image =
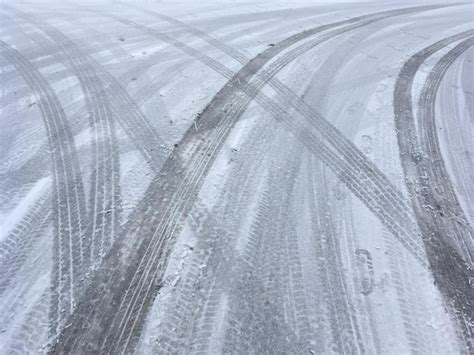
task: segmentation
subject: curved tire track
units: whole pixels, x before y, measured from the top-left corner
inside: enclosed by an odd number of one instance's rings
[[[181,221],[189,212],[198,190],[225,138],[234,124],[254,97],[281,121],[286,120],[285,124],[290,125],[291,121],[284,110],[276,106],[252,84],[242,88],[269,60],[297,41],[331,28],[366,20],[362,17],[320,27],[292,37],[269,49],[250,62],[226,84],[196,121],[197,133],[193,126],[185,135],[181,143],[164,165],[162,170],[170,174],[154,182],[148,194],[153,203],[135,212],[143,222],[138,221],[129,225],[129,231],[122,236],[121,241],[109,256],[107,266],[107,280],[103,280],[105,274],[99,277],[94,283],[101,286],[88,290],[89,301],[82,304],[79,311],[71,319],[73,325],[65,330],[53,351],[59,352],[82,348],[92,352],[101,350],[114,352],[125,349],[136,341],[136,334],[140,333],[144,317],[158,288],[175,234],[181,227]],[[394,203],[385,199],[384,195],[370,187],[367,192],[366,177],[360,178],[361,169],[356,171],[307,131],[306,126],[291,127],[313,153],[321,157],[337,174],[370,208],[379,217],[388,215],[390,222],[385,222],[396,235],[408,235],[404,230],[406,221],[390,217],[392,210],[382,213],[384,206]],[[231,71],[210,58],[183,44],[150,28],[116,16],[109,16],[121,22],[143,30],[195,57],[227,77],[233,75]],[[370,16],[364,24],[395,14],[399,15],[417,10],[407,9]],[[402,241],[423,263],[422,246],[409,244],[402,237]],[[83,330],[81,324],[87,319],[98,326],[93,331]],[[405,206],[403,200],[395,200],[396,206]],[[115,308],[113,312],[105,311],[111,307]],[[183,146],[191,150],[184,152]],[[354,27],[347,26],[346,32]],[[327,34],[325,40],[333,37]],[[295,55],[302,53],[301,48]],[[343,29],[336,32],[343,33]],[[382,191],[387,188],[385,184]]]
[[[115,135],[114,120],[108,100],[102,93],[104,89],[93,67],[85,56],[77,49],[72,41],[52,26],[24,13],[16,11],[13,12],[26,21],[32,23],[53,40],[53,42],[39,35],[34,34],[28,35],[48,53],[53,52],[57,61],[64,64],[78,79],[85,97],[86,109],[89,114],[89,124],[94,133],[94,138],[92,151],[93,159],[91,177],[92,186],[89,194],[90,208],[88,215],[88,221],[93,221],[88,226],[85,237],[90,240],[85,241],[87,248],[85,259],[89,259],[89,264],[100,258],[100,251],[98,246],[113,235],[118,223],[118,214],[114,207],[120,204],[120,187],[117,180],[118,168],[118,149]],[[105,212],[109,209],[113,209],[112,213],[105,218]]]
[[[84,254],[85,250],[82,237],[85,231],[85,197],[77,153],[75,149],[73,137],[69,127],[67,118],[56,95],[45,79],[20,53],[2,41],[0,41],[1,54],[16,68],[39,99],[38,105],[41,111],[46,128],[52,156],[53,168],[53,215],[56,245],[56,252],[58,256],[56,272],[60,273],[60,277],[55,277],[55,287],[59,289],[64,296],[57,306],[58,312],[62,310],[71,313],[74,307],[74,296],[78,281],[83,277]]]
[[[451,307],[460,324],[468,351],[472,351],[474,314],[471,302],[474,297],[474,290],[470,281],[473,277],[472,264],[469,254],[464,256],[469,259],[463,259],[463,250],[446,237],[443,228],[439,229],[439,223],[433,220],[433,215],[425,210],[424,203],[432,203],[437,198],[429,193],[419,195],[418,187],[424,184],[418,180],[429,168],[417,155],[417,140],[411,94],[414,78],[420,67],[426,59],[446,46],[467,37],[474,36],[474,30],[449,37],[435,43],[415,54],[403,66],[397,79],[394,95],[394,110],[396,126],[400,133],[397,136],[400,149],[400,156],[406,179],[406,185],[412,197],[413,208],[417,217],[417,221],[424,237],[423,239],[426,249],[435,281],[444,297],[445,303]],[[436,77],[439,71],[455,57],[457,52],[463,50],[467,45],[471,45],[472,39],[469,39],[453,49],[447,56],[443,58],[429,77],[423,94],[427,95],[432,90],[436,88]],[[428,97],[420,97],[421,111],[425,101]],[[465,238],[465,232],[458,238]],[[459,227],[455,227],[454,231],[459,231]],[[420,112],[423,118],[424,112]]]
[[[212,329],[217,310],[214,304],[218,302],[223,290],[222,284],[228,281],[226,270],[227,262],[223,262],[228,254],[229,245],[237,240],[235,233],[239,227],[248,202],[255,190],[252,186],[258,185],[258,179],[257,175],[264,163],[264,159],[269,149],[268,142],[270,135],[268,123],[263,127],[259,127],[250,133],[239,151],[237,159],[233,163],[232,172],[222,189],[220,196],[210,212],[198,201],[194,206],[188,222],[195,234],[199,236],[199,241],[194,249],[190,270],[183,279],[181,288],[166,309],[170,310],[159,329],[154,348],[155,352],[174,352],[184,349],[198,350],[209,349],[210,344],[209,329]]]
[[[82,275],[86,274],[90,266],[100,264],[101,258],[112,244],[114,235],[119,226],[119,218],[120,194],[118,149],[116,140],[113,114],[108,101],[104,94],[104,88],[96,72],[87,57],[79,51],[71,40],[54,27],[25,13],[15,10],[10,11],[22,19],[33,24],[51,38],[53,42],[39,35],[32,34],[28,35],[47,52],[55,52],[55,47],[59,48],[55,58],[69,68],[78,79],[85,97],[86,108],[89,113],[89,124],[94,134],[92,146],[92,156],[91,187],[89,193],[89,210],[86,229],[82,236],[82,242],[84,250],[82,269]],[[58,333],[61,325],[70,312],[64,312],[60,305],[68,301],[63,299],[66,295],[62,294],[61,290],[54,288],[59,282],[53,282],[52,296],[51,329],[54,336]],[[63,279],[62,269],[57,267],[57,279]],[[76,280],[75,289],[79,290],[82,279]],[[72,294],[67,296],[79,300],[80,294]],[[54,246],[59,249],[66,249],[71,246],[67,244],[62,246]],[[56,259],[56,266],[61,262]],[[59,256],[54,254],[55,259]]]
[[[117,118],[122,126],[130,137],[132,143],[136,145],[138,149],[149,164],[157,171],[162,164],[164,159],[163,155],[154,154],[150,146],[154,148],[161,147],[162,149],[165,145],[162,139],[155,131],[137,105],[115,78],[91,57],[87,54],[83,52],[70,40],[61,32],[52,26],[38,19],[29,14],[25,19],[44,31],[52,38],[55,43],[60,44],[66,41],[70,47],[79,58],[87,59],[88,69],[95,71],[96,77],[100,79],[112,107],[117,113]],[[21,16],[21,12],[13,8],[6,5],[1,6]]]
[[[421,199],[420,204],[436,207],[434,212],[425,210],[425,217],[430,218],[430,224],[435,225],[437,229],[443,230],[447,233],[454,233],[455,246],[468,262],[472,263],[474,259],[474,243],[472,231],[457,198],[454,188],[443,160],[436,128],[435,113],[436,96],[440,83],[451,64],[462,54],[474,44],[474,37],[464,41],[448,52],[433,69],[427,78],[418,102],[418,112],[414,121],[420,132],[416,147],[405,147],[417,149],[409,155],[414,156],[418,151],[423,155],[422,162],[418,163],[418,180],[421,186],[422,194],[415,195]],[[427,177],[420,174],[426,168]]]
[[[413,230],[417,229],[414,218],[410,212],[410,206],[385,176],[356,148],[354,144],[343,137],[341,133],[284,85],[273,77],[282,67],[301,54],[335,35],[393,16],[397,16],[414,12],[438,8],[438,6],[419,7],[386,11],[372,15],[367,15],[305,31],[282,41],[258,56],[253,61],[248,63],[240,72],[248,68],[250,72],[257,63],[261,67],[273,56],[290,46],[295,41],[301,40],[316,33],[338,26],[350,25],[322,39],[318,38],[291,51],[277,61],[268,70],[264,70],[256,77],[257,84],[252,85],[248,84],[245,75],[240,76],[234,85],[246,85],[242,90],[248,97],[248,103],[253,98],[268,110],[272,111],[266,96],[258,93],[259,89],[268,83],[280,94],[291,99],[291,105],[322,133],[326,136],[332,147],[341,152],[350,165],[344,168],[348,171],[352,169],[353,173],[349,179],[368,180],[373,183],[368,193],[363,193],[362,199],[369,203],[371,208],[376,214],[415,256],[421,263],[425,262],[423,246],[418,237],[413,238]],[[109,16],[127,25],[140,29],[193,56],[226,77],[229,77],[229,70],[221,64],[172,38],[153,29],[116,16]],[[363,190],[369,188],[366,183],[359,182],[357,187],[352,187],[353,193],[356,188],[360,198]],[[207,36],[201,36],[203,40],[213,43]],[[381,202],[379,198],[392,201]],[[229,54],[229,49],[221,49]],[[249,105],[244,103],[243,109]],[[367,173],[369,176],[359,176]],[[240,99],[236,98],[231,101],[237,101]]]

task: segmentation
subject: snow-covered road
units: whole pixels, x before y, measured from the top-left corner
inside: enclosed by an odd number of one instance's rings
[[[320,2],[305,0],[214,1],[62,2],[20,2],[5,0],[0,5],[1,114],[0,119],[0,354],[47,353],[109,354],[128,353],[296,353],[453,354],[474,352],[473,139],[474,3],[412,1],[356,2]]]

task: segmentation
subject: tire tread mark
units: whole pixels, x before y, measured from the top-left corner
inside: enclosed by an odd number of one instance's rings
[[[159,171],[164,159],[163,155],[159,154],[153,154],[149,147],[156,148],[164,148],[165,144],[163,140],[153,128],[148,120],[134,101],[128,94],[126,90],[120,85],[116,78],[107,71],[89,55],[83,52],[61,32],[52,26],[30,15],[25,19],[48,31],[49,36],[59,43],[67,41],[70,46],[74,46],[74,51],[81,58],[87,60],[89,70],[93,70],[102,83],[108,99],[112,107],[119,113],[117,116],[121,125],[130,137],[132,142],[155,171]],[[2,7],[21,16],[21,12],[7,5],[2,5]]]
[[[337,149],[343,153],[350,160],[355,160],[355,164],[360,165],[354,170],[368,172],[370,181],[375,181],[377,189],[387,190],[394,203],[400,207],[391,209],[392,216],[388,218],[393,220],[393,216],[402,215],[397,219],[404,222],[399,224],[403,230],[408,221],[411,221],[408,237],[413,245],[417,245],[418,250],[418,257],[423,263],[423,248],[419,238],[411,239],[410,234],[416,225],[411,215],[406,216],[410,208],[393,186],[363,154],[359,152],[353,144],[345,139],[340,133],[303,101],[277,80],[270,80],[281,68],[298,55],[323,41],[318,39],[312,43],[305,44],[274,64],[271,70],[265,70],[258,77],[259,81],[256,85],[259,89],[269,82],[272,87],[283,95],[292,98],[294,107],[327,135]],[[223,66],[206,56],[199,53],[195,50],[180,43],[176,45],[177,41],[152,29],[145,26],[136,24],[128,20],[121,19],[115,16],[116,20],[142,30],[162,40],[183,50],[187,53],[194,56],[205,64],[216,70]],[[340,33],[392,16],[436,8],[436,6],[429,6],[387,11],[373,15],[368,15],[337,23],[338,25],[353,24],[347,28],[340,29]],[[254,98],[262,105],[260,98],[255,94],[256,88],[249,85],[243,91],[248,95]],[[308,30],[303,32],[303,38],[318,32],[331,28],[331,24],[320,27],[320,31]],[[272,51],[277,53],[287,44],[277,45],[264,53]],[[267,61],[262,54],[253,60],[260,59],[263,64]],[[246,83],[246,77],[240,78],[236,84]],[[219,72],[227,77],[229,72],[224,69]],[[291,37],[302,38],[302,33]],[[353,23],[361,20],[363,24]],[[251,61],[248,66],[253,66]],[[376,192],[379,194],[384,192]]]
[[[32,16],[14,9],[7,8],[14,14],[25,21],[33,24],[51,38],[52,42],[44,37],[34,34],[28,36],[48,53],[54,52],[56,59],[70,69],[78,79],[85,97],[86,107],[89,114],[89,123],[94,137],[92,145],[93,167],[91,173],[91,186],[89,194],[90,203],[86,230],[82,236],[83,254],[82,275],[86,274],[89,267],[100,264],[101,258],[112,244],[115,231],[119,225],[119,217],[120,211],[114,207],[120,205],[120,188],[118,178],[118,151],[112,114],[107,100],[103,95],[103,87],[93,67],[77,48],[71,40],[54,27]],[[58,327],[69,313],[62,312],[58,314],[52,314],[51,330],[55,335],[60,331]],[[59,304],[62,297],[57,290],[52,290],[53,304]],[[80,298],[79,284],[83,284],[80,278],[76,287],[77,293],[70,296],[76,299]],[[59,269],[56,275],[59,279],[64,278]]]
[[[141,227],[139,222],[130,224],[129,230],[122,239],[142,240],[138,247],[117,245],[109,269],[115,272],[113,289],[124,289],[122,294],[114,292],[108,295],[110,288],[104,294],[100,288],[89,291],[91,299],[103,298],[100,302],[103,306],[116,304],[121,310],[112,314],[110,312],[98,313],[99,308],[96,302],[84,303],[80,318],[94,316],[96,324],[107,324],[100,348],[115,351],[128,348],[132,333],[136,334],[140,332],[144,316],[144,310],[148,308],[160,279],[173,240],[171,236],[180,228],[180,219],[188,213],[198,189],[224,139],[251,99],[257,95],[258,89],[242,89],[242,83],[246,83],[266,63],[285,48],[308,36],[341,25],[338,23],[332,26],[327,24],[318,30],[306,31],[300,36],[293,36],[255,58],[227,83],[197,120],[198,132],[190,128],[183,138],[182,145],[200,143],[192,154],[185,155],[177,148],[164,165],[163,171],[176,172],[170,181],[155,181],[149,196],[157,196],[156,205],[145,207],[136,211],[149,227]],[[347,167],[336,154],[330,151],[322,144],[316,144],[317,138],[310,135],[300,126],[297,132],[310,147],[313,152],[320,155],[319,149],[324,148],[325,160],[360,198],[371,207],[377,217],[384,219],[395,235],[406,235],[405,226],[381,209],[387,203],[380,194],[372,191],[368,193],[357,172]],[[118,21],[143,30],[197,58],[225,76],[231,75],[230,71],[219,63],[189,47],[150,28],[116,16],[110,16]],[[80,329],[74,321],[73,326],[67,329],[63,335],[69,339],[59,343],[55,350],[70,349],[78,345]],[[417,255],[421,263],[425,260],[419,244],[413,244],[401,238],[407,248]],[[270,98],[265,100],[265,107],[271,109],[279,117],[285,117],[285,110],[272,107]],[[92,341],[99,334],[84,334],[89,339],[84,342],[94,352],[96,340]],[[127,270],[131,270],[131,280],[124,280]],[[231,105],[226,99],[235,98]],[[164,211],[157,216],[153,211]],[[410,10],[394,12],[403,14]],[[386,14],[374,18],[385,18]],[[140,259],[135,259],[134,255],[140,255]],[[358,22],[349,19],[347,23]],[[350,180],[356,179],[357,185]],[[163,200],[168,201],[164,207]],[[131,236],[141,234],[138,238]]]
[[[22,266],[27,259],[30,253],[36,244],[49,223],[51,218],[51,213],[47,204],[51,200],[50,192],[42,196],[39,200],[35,202],[28,212],[9,234],[0,244],[0,269],[2,272],[0,275],[0,296],[4,293],[15,279]]]
[[[318,269],[325,295],[325,300],[328,306],[331,331],[334,341],[335,349],[330,349],[336,353],[344,353],[356,351],[364,354],[364,349],[354,310],[348,295],[346,281],[340,270],[341,263],[339,245],[334,229],[334,223],[328,210],[326,186],[317,186],[315,181],[322,181],[323,168],[320,162],[314,162],[312,155],[306,155],[308,162],[308,173],[309,203],[311,210],[311,222],[315,238],[314,243],[316,251]]]
[[[416,197],[423,197],[425,205],[437,206],[435,210],[429,213],[431,222],[439,228],[454,234],[455,246],[465,259],[471,263],[474,259],[473,255],[474,251],[473,236],[469,223],[460,205],[452,183],[445,165],[439,144],[435,119],[435,105],[438,88],[448,68],[461,54],[474,45],[474,37],[462,42],[447,53],[436,65],[430,73],[427,78],[418,102],[418,113],[415,117],[416,125],[421,131],[417,146],[425,157],[430,157],[430,159],[424,159],[418,164],[419,180],[423,193]],[[421,177],[420,172],[426,168],[427,178]],[[432,186],[441,187],[441,191],[432,188]]]
[[[99,245],[104,244],[104,238],[110,238],[113,233],[111,219],[117,219],[115,208],[112,215],[104,219],[106,206],[110,204],[114,206],[118,204],[115,200],[118,196],[113,193],[109,196],[110,192],[120,189],[114,175],[114,167],[118,165],[116,153],[118,149],[115,136],[114,124],[111,111],[106,98],[101,93],[104,89],[93,67],[70,39],[60,32],[54,27],[28,14],[15,10],[14,13],[26,21],[32,23],[51,38],[52,42],[44,37],[34,34],[28,35],[46,51],[55,53],[54,57],[73,73],[78,79],[85,97],[86,107],[88,113],[90,126],[94,133],[94,139],[92,145],[93,166],[91,174],[91,187],[89,195],[90,205],[88,220],[93,222],[88,224],[83,243],[87,245],[84,257],[87,261],[86,268],[92,264],[95,259],[100,259]],[[98,185],[99,180],[104,182],[102,189]]]
[[[473,276],[472,261],[464,259],[459,249],[453,245],[453,241],[446,238],[444,230],[437,229],[438,225],[431,223],[432,215],[424,211],[425,196],[418,198],[416,189],[418,185],[419,161],[415,155],[417,138],[413,129],[414,116],[412,102],[412,88],[415,75],[425,60],[438,51],[451,44],[463,39],[474,35],[474,30],[469,30],[443,39],[421,50],[408,59],[403,66],[397,78],[394,94],[394,111],[396,128],[401,132],[397,135],[400,152],[400,156],[406,181],[407,188],[412,196],[412,202],[419,226],[424,237],[423,239],[426,249],[435,281],[444,298],[445,303],[450,307],[457,320],[462,332],[461,336],[468,352],[472,352],[473,348],[472,340],[474,336],[474,310],[471,305],[474,298],[474,290],[471,283]],[[443,68],[445,61],[450,62],[450,57],[471,43],[472,39],[468,39],[457,46],[445,58],[437,69]],[[429,78],[428,84],[429,86],[433,77]],[[428,87],[425,94],[432,90]],[[428,199],[432,198],[428,195]]]
[[[18,71],[39,99],[38,104],[45,124],[51,151],[53,166],[53,206],[54,236],[58,241],[55,251],[58,255],[56,272],[60,273],[61,277],[55,278],[55,288],[59,290],[63,296],[58,304],[51,310],[59,315],[62,310],[71,313],[74,306],[73,295],[75,291],[76,280],[81,280],[84,251],[84,246],[81,238],[85,230],[85,202],[84,191],[77,153],[75,149],[73,136],[68,125],[67,117],[54,91],[49,85],[44,77],[16,50],[0,40],[0,52]]]

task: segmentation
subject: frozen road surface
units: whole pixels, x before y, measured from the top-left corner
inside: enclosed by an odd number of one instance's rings
[[[0,354],[474,354],[474,2],[400,0],[364,2],[292,0],[239,0],[42,1],[0,1]]]

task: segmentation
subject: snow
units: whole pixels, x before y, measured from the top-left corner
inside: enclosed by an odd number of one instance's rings
[[[6,238],[9,233],[15,226],[21,222],[35,202],[39,200],[42,195],[48,190],[52,180],[50,177],[46,177],[37,181],[23,198],[17,206],[11,211],[2,211],[2,215],[0,217],[0,242]]]
[[[0,53],[3,78],[0,126],[0,325],[0,353],[83,352],[105,352],[180,353],[460,353],[465,345],[455,317],[461,306],[449,301],[455,284],[434,282],[445,274],[433,275],[429,238],[421,234],[453,221],[439,218],[425,227],[431,212],[418,206],[412,157],[404,154],[399,128],[402,114],[393,110],[405,98],[395,92],[404,82],[399,70],[419,51],[450,36],[472,29],[471,3],[405,14],[365,23],[352,22],[306,36],[306,30],[368,14],[413,6],[441,3],[436,1],[363,2],[359,1],[260,0],[96,1],[71,2],[40,0],[24,3],[4,2],[25,14],[3,7]],[[466,220],[459,218],[469,232],[474,219],[472,192],[472,91],[467,79],[472,73],[472,47],[453,63],[442,80],[435,99],[437,133],[446,170]],[[424,60],[407,90],[416,125],[420,95],[431,71],[464,38],[448,43]],[[451,196],[441,196],[448,207],[455,202]],[[235,74],[239,84],[225,86]],[[260,89],[261,78],[275,68]],[[249,104],[244,97],[258,89]],[[461,233],[455,228],[440,234]],[[68,132],[69,137],[57,137],[58,132]]]

